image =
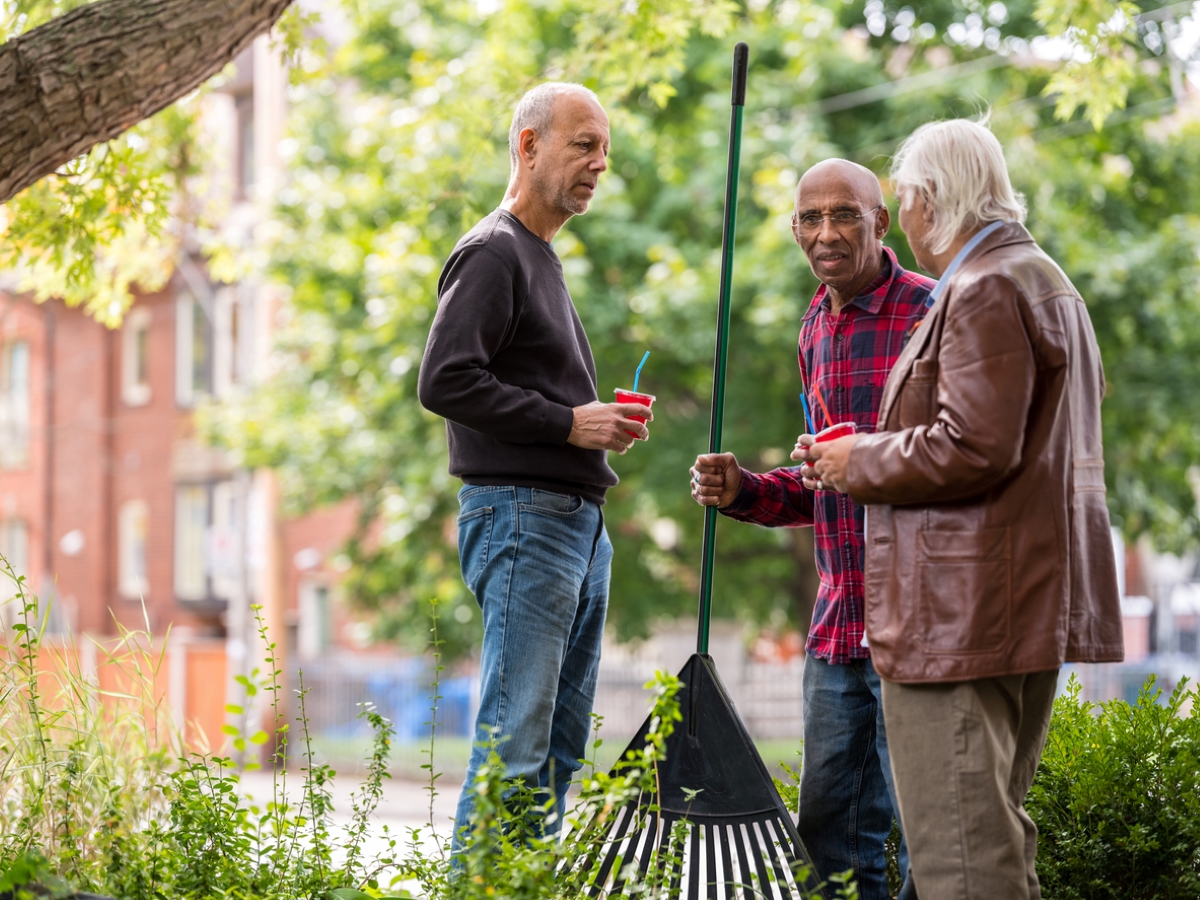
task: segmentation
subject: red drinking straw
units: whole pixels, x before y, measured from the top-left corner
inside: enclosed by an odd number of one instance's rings
[[[817,400],[824,415],[827,426],[834,424],[833,420],[829,413],[817,383],[814,381],[812,389]]]

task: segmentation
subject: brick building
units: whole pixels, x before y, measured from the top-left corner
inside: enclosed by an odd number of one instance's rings
[[[122,627],[172,635],[169,696],[179,722],[197,720],[215,747],[227,704],[243,702],[235,677],[261,664],[250,605],[259,603],[283,655],[316,658],[358,634],[333,601],[338,575],[330,561],[352,526],[354,509],[347,505],[293,521],[281,520],[276,485],[270,472],[239,469],[224,455],[197,438],[194,409],[205,397],[219,401],[254,384],[262,375],[279,300],[269,285],[213,283],[197,255],[188,253],[162,291],[139,295],[118,329],[110,330],[83,312],[53,300],[37,305],[0,279],[0,550],[36,594],[51,600],[46,631],[51,635],[112,636]],[[228,195],[227,241],[247,248],[264,204],[270,202],[279,169],[273,152],[282,134],[286,97],[286,74],[262,37],[236,60],[233,77],[205,100],[204,121],[217,150],[212,184]]]

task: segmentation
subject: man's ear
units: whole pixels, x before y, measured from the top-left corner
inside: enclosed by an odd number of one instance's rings
[[[934,206],[931,194],[923,188],[921,194],[922,209],[921,211],[924,223],[932,223],[934,216]]]
[[[538,133],[531,128],[523,128],[518,137],[518,154],[524,164],[528,166],[532,164],[536,156],[538,141]]]
[[[876,234],[878,238],[882,239],[887,233],[890,227],[890,212],[887,206],[883,205],[878,211],[879,214],[876,220]]]

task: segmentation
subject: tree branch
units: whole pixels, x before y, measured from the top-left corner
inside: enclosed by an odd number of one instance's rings
[[[0,204],[99,143],[111,139],[194,90],[219,71],[257,36],[268,31],[292,0],[101,0],[71,11],[0,46],[0,174]]]

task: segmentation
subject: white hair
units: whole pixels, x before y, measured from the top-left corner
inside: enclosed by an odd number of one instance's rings
[[[896,192],[911,188],[921,193],[933,206],[933,219],[929,234],[931,249],[934,253],[943,253],[961,232],[998,220],[1023,223],[1026,213],[1025,199],[1012,188],[1001,145],[986,125],[986,116],[979,121],[959,119],[928,123],[917,129],[902,144],[893,160],[891,176]]]
[[[560,96],[569,93],[580,93],[600,103],[595,93],[585,86],[576,83],[564,82],[548,82],[537,86],[525,93],[515,108],[508,138],[509,143],[511,167],[515,172],[518,162],[519,133],[528,128],[543,136],[550,132],[553,122],[553,111],[555,103]]]

